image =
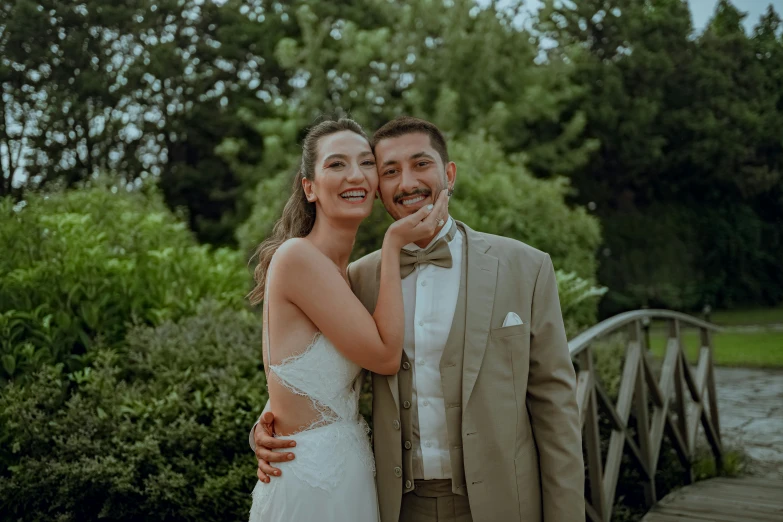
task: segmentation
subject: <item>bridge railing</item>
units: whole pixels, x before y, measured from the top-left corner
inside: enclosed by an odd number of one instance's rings
[[[685,314],[664,310],[638,310],[620,314],[604,321],[581,333],[569,342],[570,353],[578,366],[577,396],[580,410],[590,492],[586,505],[587,516],[594,522],[610,522],[624,449],[628,447],[631,460],[641,474],[648,508],[657,502],[655,475],[665,431],[686,470],[686,481],[693,481],[692,468],[698,430],[702,426],[718,468],[722,466],[722,453],[712,351],[711,334],[720,329],[714,325]],[[627,341],[617,400],[613,401],[598,378],[595,367],[593,344],[601,338],[626,331]],[[651,365],[647,335],[643,335],[644,326],[655,320],[663,320],[668,324],[665,354],[659,372]],[[700,347],[698,361],[694,369],[688,362],[683,348],[681,325],[696,327],[700,333]],[[612,429],[605,460],[602,455],[599,428],[599,408],[607,414]],[[629,426],[631,412],[634,416],[638,445]]]

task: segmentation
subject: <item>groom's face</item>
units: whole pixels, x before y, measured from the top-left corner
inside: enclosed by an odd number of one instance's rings
[[[376,144],[375,153],[379,177],[379,193],[386,209],[393,218],[397,220],[416,212],[422,206],[434,203],[434,199],[443,189],[452,187],[456,178],[456,166],[452,161],[445,165],[437,151],[433,148],[428,134],[416,132],[393,138],[386,138]]]

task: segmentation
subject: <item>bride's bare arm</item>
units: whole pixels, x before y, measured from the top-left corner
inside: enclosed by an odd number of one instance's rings
[[[275,269],[276,279],[281,285],[284,298],[301,309],[323,335],[346,357],[362,367],[379,374],[390,375],[398,371],[402,350],[404,331],[404,320],[399,262],[400,249],[406,244],[435,234],[437,220],[445,213],[445,197],[441,197],[433,209],[425,207],[414,214],[394,223],[386,233],[382,250],[380,289],[375,313],[371,316],[330,261],[309,241],[302,239],[289,240],[276,252]]]

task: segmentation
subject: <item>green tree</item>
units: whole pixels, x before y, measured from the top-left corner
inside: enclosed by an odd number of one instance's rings
[[[258,140],[254,130],[232,116],[238,108],[251,106],[259,114],[287,89],[273,55],[274,43],[283,36],[287,26],[261,3],[166,0],[118,3],[106,0],[88,0],[78,4],[41,0],[6,1],[0,11],[0,82],[1,88],[0,153],[4,158],[0,196],[12,194],[20,200],[26,191],[56,183],[69,187],[100,174],[116,176],[120,181],[137,186],[149,177],[160,177],[162,190],[170,207],[186,207],[190,224],[202,239],[215,243],[231,242],[234,224],[243,209],[236,204],[242,182],[214,149],[226,135]],[[250,160],[259,157],[259,147],[244,152]]]
[[[284,167],[293,167],[292,162],[279,161],[282,156],[296,157],[297,141],[287,124],[293,119],[300,131],[321,114],[350,115],[372,130],[398,114],[407,113],[434,120],[452,138],[484,129],[509,152],[525,151],[528,167],[542,175],[565,174],[584,163],[595,143],[582,139],[583,115],[570,104],[577,91],[568,79],[566,62],[537,63],[539,42],[530,31],[515,22],[517,13],[524,8],[522,1],[481,7],[471,0],[443,1],[418,0],[399,6],[383,0],[359,0],[337,5],[319,2],[294,2],[288,8],[296,25],[290,36],[279,41],[275,49],[275,58],[286,70],[292,90],[287,105],[271,117],[244,110],[238,117],[258,121],[259,132],[264,134],[264,147],[273,138],[272,146],[287,153],[272,155],[272,162],[261,161],[255,170],[257,181]],[[229,138],[225,151],[229,159],[241,154],[251,145]],[[242,161],[234,162],[236,169],[242,169]]]
[[[542,27],[556,43],[549,53],[573,61],[573,81],[586,87],[576,104],[586,112],[586,136],[601,143],[595,158],[571,175],[580,202],[595,204],[606,234],[599,280],[611,288],[607,311],[644,304],[690,309],[707,302],[720,307],[740,303],[776,303],[783,297],[783,284],[772,260],[780,258],[780,199],[781,127],[779,78],[780,68],[774,57],[779,45],[777,16],[771,8],[751,40],[742,30],[742,14],[726,0],[718,2],[715,16],[702,36],[694,36],[687,5],[679,0],[641,3],[623,0],[564,3],[551,0],[544,11]]]

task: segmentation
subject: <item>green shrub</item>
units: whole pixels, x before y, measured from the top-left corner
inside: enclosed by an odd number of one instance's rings
[[[109,346],[122,340],[130,322],[153,325],[192,314],[198,301],[203,298],[214,298],[240,307],[247,287],[247,272],[239,255],[228,249],[213,250],[197,244],[185,224],[169,211],[156,194],[113,192],[109,188],[95,187],[89,189],[48,194],[31,195],[22,209],[9,198],[0,201],[0,243],[3,247],[0,268],[0,379],[21,375],[44,362],[64,362],[69,369],[80,368],[79,358],[100,336]]]
[[[119,521],[218,521],[247,519],[255,476],[255,460],[247,445],[247,433],[267,398],[265,380],[261,365],[261,322],[249,312],[239,312],[215,303],[204,303],[195,316],[178,322],[166,321],[158,327],[136,326],[128,332],[126,353],[120,354],[110,348],[96,347],[94,366],[68,374],[61,365],[45,365],[28,384],[6,383],[0,397],[0,510],[5,520],[44,521],[89,521],[104,519]]]

